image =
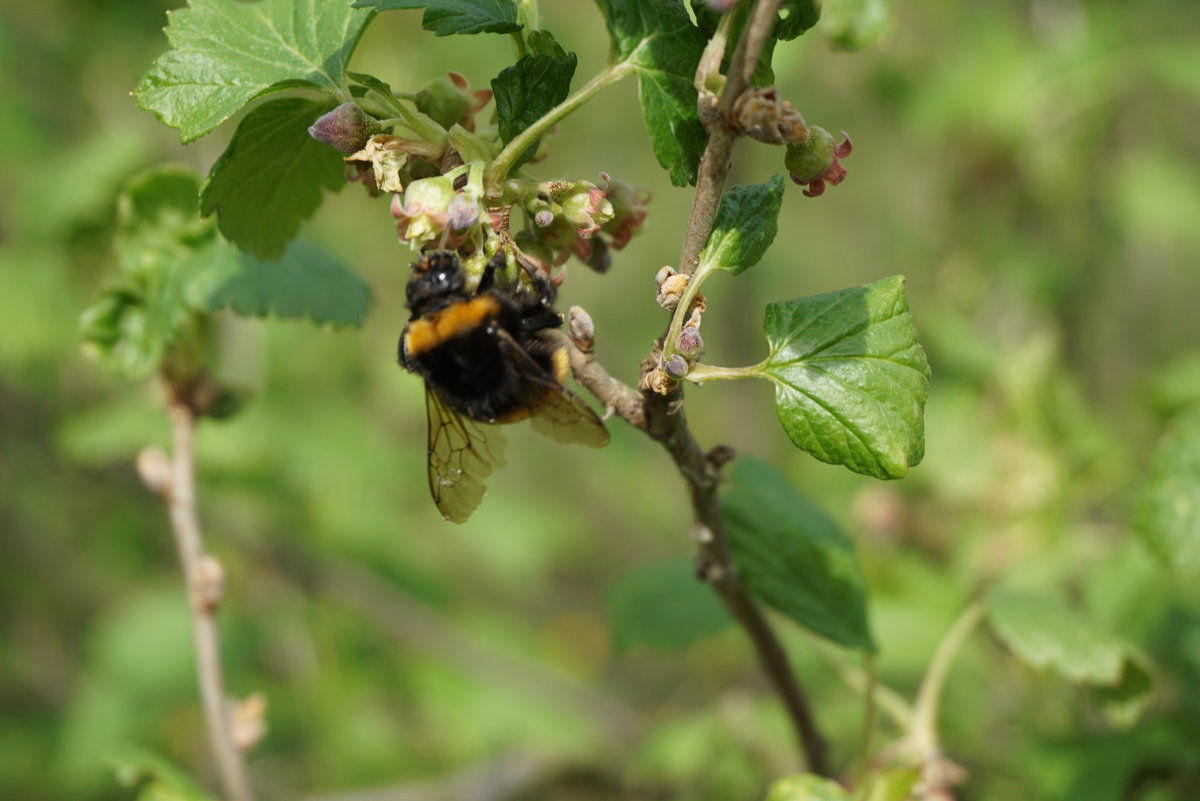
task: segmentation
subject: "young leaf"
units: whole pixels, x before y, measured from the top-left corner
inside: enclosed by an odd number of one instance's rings
[[[792,618],[797,623],[840,644],[873,652],[874,646],[868,624],[864,584],[852,543],[829,517],[791,485],[789,481],[769,464],[745,457],[734,463],[731,487],[723,494],[721,506],[734,562],[749,593]]]
[[[1165,564],[1183,578],[1200,576],[1200,413],[1194,413],[1179,421],[1175,428],[1156,447],[1148,473],[1143,483],[1134,521],[1136,529],[1144,544]]]
[[[278,258],[304,221],[314,213],[322,201],[322,189],[338,190],[345,185],[344,165],[336,150],[312,138],[306,131],[315,119],[332,107],[332,103],[298,98],[284,98],[263,103],[251,111],[240,123],[228,147],[212,168],[201,195],[202,211],[206,216],[216,212],[219,227],[224,236],[247,252],[268,259]]]
[[[205,255],[206,262],[196,264],[187,288],[189,303],[198,308],[214,311],[227,307],[241,315],[312,320],[317,325],[360,326],[372,300],[369,287],[342,263],[316,245],[298,241],[290,244],[279,262],[265,262],[222,242]]]
[[[784,41],[789,41],[798,37],[810,29],[819,21],[821,14],[821,4],[816,0],[784,0],[780,8],[780,17],[772,30],[772,38]]]
[[[850,801],[851,795],[836,781],[811,774],[803,774],[781,778],[774,781],[768,789],[765,801]]]
[[[1101,702],[1114,725],[1131,725],[1148,701],[1152,687],[1145,658],[1135,652],[1125,641],[1099,629],[1090,622],[1053,599],[995,589],[986,598],[986,607],[990,623],[999,638],[1023,661],[1036,669],[1050,669],[1071,681],[1102,688]]]
[[[158,58],[133,92],[140,107],[156,114],[163,123],[179,130],[184,144],[208,133],[253,98],[264,93],[298,87],[313,88],[341,96],[344,68],[373,12],[353,9],[348,3],[319,0],[259,0],[253,3],[230,0],[189,0],[189,7],[169,13],[170,21],[166,33],[172,48]]]
[[[730,617],[711,589],[698,580],[690,562],[685,559],[672,559],[639,566],[623,575],[613,587],[609,595],[609,613],[617,651],[623,652],[636,645],[644,645],[657,651],[677,651],[704,637],[722,630],[730,624]]]
[[[354,8],[372,7],[380,11],[416,9],[426,9],[422,19],[422,28],[441,36],[460,34],[474,34],[486,32],[506,34],[520,31],[523,27],[517,20],[517,8],[514,0],[356,0]]]
[[[548,55],[525,55],[515,65],[505,68],[491,83],[497,109],[499,133],[506,143],[530,126],[568,96],[571,82],[577,63],[576,54],[570,53],[559,57]],[[537,143],[533,143],[514,163],[514,169],[529,160],[536,152]]]
[[[760,370],[776,384],[776,414],[792,442],[820,460],[879,478],[899,478],[922,459],[924,448],[923,410],[931,373],[906,302],[903,278],[895,275],[872,284],[794,300],[768,304],[763,325],[771,351]]]
[[[93,356],[131,378],[142,378],[158,368],[168,348],[181,337],[193,313],[184,299],[185,266],[199,252],[211,247],[216,235],[213,224],[200,218],[198,207],[199,180],[195,174],[183,167],[168,166],[148,169],[130,178],[118,198],[117,231],[115,247],[124,278],[99,296],[81,315],[80,323],[85,349]]]
[[[700,257],[701,262],[737,274],[758,263],[777,234],[777,219],[782,199],[784,185],[782,175],[777,174],[764,184],[732,187],[721,199],[720,206],[705,248]]]
[[[675,186],[682,186],[695,182],[698,165],[706,140],[706,135],[697,115],[697,96],[692,81],[707,39],[690,21],[678,0],[596,0],[606,19],[611,42],[611,62],[628,62],[637,69],[640,99],[645,127],[651,136],[653,151]]]

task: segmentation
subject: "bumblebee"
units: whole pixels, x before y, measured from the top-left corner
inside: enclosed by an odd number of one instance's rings
[[[533,275],[533,290],[503,291],[495,286],[495,274],[504,252],[487,265],[475,291],[468,290],[464,272],[454,252],[432,251],[412,266],[414,271],[405,291],[411,315],[399,339],[398,354],[401,365],[425,379],[428,428],[428,479],[433,500],[447,521],[464,522],[480,503],[486,490],[484,479],[504,462],[505,439],[498,425],[530,419],[533,429],[558,441],[600,447],[608,444],[609,434],[593,410],[564,386],[569,370],[566,348],[551,341],[544,332],[562,325],[561,316],[553,309],[553,290],[541,275]]]

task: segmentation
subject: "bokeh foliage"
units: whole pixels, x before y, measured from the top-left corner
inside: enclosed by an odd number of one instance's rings
[[[1161,562],[1171,538],[1144,531],[1183,491],[1143,486],[1164,460],[1195,464],[1193,426],[1180,422],[1200,397],[1194,300],[1200,296],[1200,134],[1200,23],[1189,0],[1133,5],[1096,0],[1032,0],[1012,4],[906,3],[883,50],[846,55],[811,34],[775,50],[776,80],[807,117],[855,136],[848,182],[815,202],[788,191],[774,248],[746,275],[714,286],[704,334],[714,363],[749,364],[763,359],[760,310],[766,303],[906,274],[910,307],[934,369],[924,462],[896,485],[821,466],[781,437],[766,385],[745,381],[691,392],[689,417],[706,443],[726,442],[781,467],[852,539],[864,568],[881,679],[911,695],[943,631],[981,583],[1002,579],[1012,591],[1051,594],[1152,659],[1160,690],[1137,727],[1110,726],[1101,699],[1012,660],[999,640],[978,633],[961,656],[943,703],[943,747],[968,770],[970,798],[1185,799],[1200,795],[1200,590]],[[425,494],[421,387],[393,363],[409,257],[396,243],[388,210],[351,188],[328,200],[305,231],[371,283],[376,301],[361,332],[221,317],[222,376],[253,394],[242,416],[200,431],[201,514],[231,579],[223,618],[232,690],[266,692],[272,729],[252,765],[274,799],[360,785],[435,779],[513,752],[588,767],[591,787],[625,783],[625,797],[751,798],[794,763],[790,738],[739,634],[731,628],[660,654],[614,632],[611,600],[630,572],[689,553],[681,487],[645,438],[613,424],[614,444],[601,454],[567,452],[518,429],[482,514],[461,528],[443,524]],[[81,358],[78,313],[116,274],[117,189],[140,168],[170,159],[205,174],[238,122],[180,151],[176,135],[136,108],[127,93],[163,48],[164,3],[51,1],[2,9],[0,16],[0,537],[8,556],[0,567],[0,796],[30,799],[127,797],[104,760],[131,741],[156,749],[206,782],[207,746],[195,692],[184,604],[165,519],[131,468],[137,449],[167,436],[156,387],[130,385]],[[538,170],[547,176],[603,170],[653,191],[650,224],[602,278],[574,268],[562,299],[587,306],[597,323],[600,358],[626,379],[666,321],[653,303],[653,272],[675,259],[691,193],[671,186],[642,130],[634,87],[622,84],[565,122]],[[365,34],[351,69],[423,83],[454,68],[482,87],[513,59],[505,38],[441,39],[420,31],[418,12],[386,13]],[[780,622],[840,765],[851,763],[862,705],[797,631]],[[575,1],[542,3],[547,26],[579,55],[579,76],[598,70],[608,50],[596,9]],[[779,170],[778,151],[741,144],[735,182],[760,183]],[[385,616],[365,586],[385,588]],[[699,634],[721,628],[710,609]]]

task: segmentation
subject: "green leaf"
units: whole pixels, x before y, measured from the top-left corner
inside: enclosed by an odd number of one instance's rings
[[[570,84],[577,65],[577,57],[573,52],[560,57],[548,55],[525,55],[515,65],[505,68],[491,83],[497,109],[499,133],[506,144],[564,100],[570,92]],[[529,160],[536,153],[537,143],[533,143],[514,163],[514,169]]]
[[[560,59],[566,57],[567,52],[556,40],[550,31],[542,30],[529,31],[525,38],[526,46],[530,54],[537,55],[546,55]]]
[[[645,126],[651,137],[654,152],[675,186],[682,186],[695,182],[699,160],[706,142],[706,134],[697,116],[697,94],[692,82],[706,41],[705,37],[690,21],[680,2],[676,0],[596,0],[606,19],[611,42],[610,62],[628,62],[636,68],[639,81],[639,95]]]
[[[660,651],[677,651],[702,638],[723,630],[731,622],[728,614],[711,589],[698,579],[690,562],[685,559],[673,559],[639,566],[624,574],[613,587],[609,595],[609,614],[617,650],[623,652],[639,644]]]
[[[765,183],[748,186],[735,186],[723,195],[707,244],[700,258],[701,262],[737,274],[758,263],[777,234],[777,219],[783,195],[783,176],[777,174]]]
[[[822,30],[834,46],[842,50],[857,51],[874,45],[891,31],[891,0],[824,0],[822,11]]]
[[[520,31],[523,27],[517,20],[517,6],[513,0],[356,0],[354,8],[373,7],[380,11],[426,8],[422,21],[422,28],[441,36],[460,34],[474,34],[486,32],[506,34]]]
[[[1200,575],[1200,413],[1193,412],[1178,422],[1156,447],[1147,473],[1142,484],[1134,518],[1135,528],[1143,543],[1166,565],[1181,577],[1192,578]]]
[[[171,48],[157,60],[135,89],[138,106],[156,114],[164,124],[179,129],[183,143],[203,136],[260,94],[298,87],[315,88],[340,97],[342,90],[343,70],[373,12],[353,9],[348,3],[325,0],[262,0],[242,3],[235,0],[190,0],[189,7],[168,13],[170,20],[166,32]]]
[[[829,517],[797,490],[771,464],[744,457],[733,464],[731,487],[723,494],[721,506],[734,562],[749,593],[793,619],[799,624],[842,645],[871,651],[875,650],[868,623],[864,583],[852,543]]]
[[[360,326],[372,301],[369,287],[342,263],[317,246],[300,241],[291,243],[278,263],[263,261],[223,243],[206,254],[207,262],[195,266],[195,275],[187,287],[189,302],[198,308],[214,311],[227,307],[241,315],[313,320],[317,324],[329,324],[337,326]]]
[[[201,219],[198,208],[199,178],[183,167],[166,166],[148,169],[129,179],[118,199],[116,250],[124,277],[102,293],[81,315],[80,324],[85,350],[96,359],[132,378],[141,378],[153,372],[163,360],[166,350],[184,334],[194,311],[185,302],[186,265],[200,252],[211,247],[217,234],[211,222]]]
[[[997,589],[988,594],[985,604],[989,620],[998,637],[1023,661],[1037,669],[1049,669],[1071,681],[1100,688],[1100,702],[1113,725],[1127,726],[1133,723],[1150,698],[1152,683],[1147,660],[1123,640],[1100,629],[1090,621],[1050,598]]]
[[[144,749],[132,746],[126,746],[110,757],[118,782],[125,787],[143,786],[138,797],[147,801],[214,801],[213,797],[204,791],[180,768],[162,756]]]
[[[800,299],[768,304],[763,325],[771,350],[760,371],[776,384],[776,414],[793,443],[821,460],[880,478],[899,478],[922,459],[924,448],[923,409],[927,394],[930,370],[907,305],[903,278],[895,275],[872,284]]]
[[[332,108],[332,103],[298,98],[284,98],[263,103],[248,113],[239,125],[228,147],[212,168],[201,195],[202,213],[207,216],[215,212],[221,232],[240,248],[263,258],[274,259],[280,256],[303,222],[313,214],[322,202],[322,189],[338,190],[345,185],[344,164],[337,151],[309,136],[306,130],[319,116]]]
[[[813,27],[819,21],[822,11],[822,3],[817,0],[784,0],[780,8],[780,17],[772,30],[772,38],[784,41],[789,41],[798,37]]]
[[[199,180],[193,171],[185,167],[166,165],[147,169],[131,177],[126,183],[117,201],[116,251],[123,271],[132,276],[146,276],[163,269],[165,265],[190,256],[193,251],[211,241],[215,234],[213,222],[202,219],[199,213]]]
[[[765,801],[850,801],[851,795],[836,781],[811,774],[804,774],[782,778],[773,782],[768,790]]]

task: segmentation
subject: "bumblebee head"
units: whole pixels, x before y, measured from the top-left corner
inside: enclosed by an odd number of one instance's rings
[[[436,251],[424,255],[419,262],[413,264],[413,275],[406,287],[407,306],[410,310],[417,311],[436,300],[463,294],[465,285],[465,275],[454,252]]]

